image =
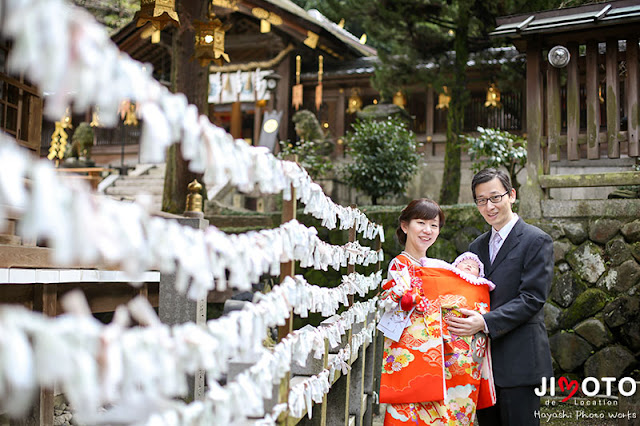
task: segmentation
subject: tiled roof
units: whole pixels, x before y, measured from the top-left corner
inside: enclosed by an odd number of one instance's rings
[[[514,46],[489,48],[482,51],[470,54],[467,63],[467,67],[474,67],[480,65],[502,64],[508,62],[523,60]],[[375,69],[375,65],[379,63],[379,59],[376,55],[343,62],[339,66],[330,68],[326,67],[324,71],[324,77],[340,77],[356,75],[372,75]],[[417,65],[418,68],[427,69],[432,69],[438,66],[437,61],[426,61]],[[301,77],[304,80],[317,78],[317,72],[303,73]],[[449,56],[452,61],[455,56],[455,52],[449,52]]]

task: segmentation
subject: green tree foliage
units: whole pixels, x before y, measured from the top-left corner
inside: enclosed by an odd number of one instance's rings
[[[473,136],[467,135],[461,137],[467,146],[469,156],[473,162],[472,169],[475,173],[487,167],[498,168],[505,167],[510,175],[513,186],[518,192],[520,185],[517,180],[517,174],[525,167],[527,159],[526,140],[521,137],[505,131],[501,131],[497,129],[487,129],[478,126],[479,136]]]
[[[333,164],[330,159],[329,156],[333,150],[333,144],[325,135],[319,122],[314,114],[307,110],[300,110],[293,115],[292,120],[294,122],[296,132],[300,139],[296,142],[280,142],[281,148],[280,157],[284,157],[291,154],[297,155],[299,163],[309,174],[314,180],[323,177],[333,169]]]
[[[346,135],[346,140],[353,162],[348,165],[345,170],[345,179],[349,184],[371,196],[373,204],[377,204],[378,199],[389,194],[398,194],[403,193],[406,184],[415,174],[420,155],[416,153],[417,144],[415,134],[409,130],[406,122],[396,117],[390,117],[386,120],[382,121],[358,119],[353,126],[353,130]]]
[[[88,10],[98,21],[108,27],[110,34],[114,33],[131,21],[136,11],[140,9],[140,0],[73,0],[73,3]]]

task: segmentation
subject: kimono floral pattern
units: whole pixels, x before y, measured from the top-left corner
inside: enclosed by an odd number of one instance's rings
[[[381,402],[388,402],[384,426],[413,425],[472,425],[483,379],[482,368],[487,352],[488,341],[484,332],[471,336],[458,336],[450,334],[446,325],[445,318],[450,315],[461,315],[457,308],[474,309],[481,312],[488,312],[488,288],[484,291],[474,288],[469,292],[450,292],[442,294],[425,294],[429,299],[426,311],[420,312],[416,309],[411,313],[410,322],[397,343],[385,338],[383,358]],[[393,388],[395,393],[387,393],[396,399],[383,400],[384,388]],[[456,277],[451,289],[457,289],[462,278]],[[435,390],[427,397],[423,390],[426,386]],[[415,392],[415,402],[411,402],[411,391]]]

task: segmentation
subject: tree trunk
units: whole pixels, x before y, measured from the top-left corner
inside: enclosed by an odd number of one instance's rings
[[[205,20],[208,3],[200,0],[183,0],[176,3],[181,25],[174,33],[172,51],[172,88],[175,93],[180,92],[186,95],[189,103],[196,105],[201,114],[208,114],[207,96],[208,90],[208,66],[202,67],[194,57],[195,31],[193,24],[193,20]],[[187,185],[194,179],[198,179],[202,183],[201,175],[195,174],[189,171],[188,164],[182,157],[179,145],[173,145],[168,149],[166,163],[165,181],[163,195],[162,210],[170,213],[181,214],[185,211],[186,197],[188,193]]]
[[[458,24],[454,42],[455,56],[453,75],[453,84],[451,90],[451,99],[447,116],[447,138],[445,150],[444,168],[440,198],[440,204],[449,205],[458,203],[460,189],[461,145],[460,137],[464,129],[464,115],[469,96],[466,86],[466,66],[468,58],[468,37],[471,0],[459,0]]]

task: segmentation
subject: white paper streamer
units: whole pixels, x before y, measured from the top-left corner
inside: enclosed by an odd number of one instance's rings
[[[241,140],[235,140],[223,130],[211,124],[205,115],[198,117],[196,107],[188,104],[183,94],[174,94],[151,77],[151,66],[138,63],[119,51],[116,45],[110,40],[104,27],[85,11],[60,0],[5,0],[2,34],[15,41],[7,62],[8,69],[17,74],[25,73],[44,92],[52,94],[45,104],[45,115],[52,120],[58,120],[71,104],[76,112],[84,112],[91,106],[99,107],[104,125],[111,127],[117,123],[117,111],[122,101],[129,100],[137,103],[138,113],[143,120],[140,145],[141,157],[150,162],[163,162],[167,146],[182,140],[182,153],[191,171],[204,174],[204,181],[207,187],[213,189],[229,181],[245,193],[257,189],[263,193],[276,193],[284,191],[284,199],[290,199],[291,184],[296,188],[297,198],[305,204],[305,212],[322,220],[322,225],[332,230],[340,219],[340,229],[348,229],[354,226],[369,240],[379,235],[384,242],[383,228],[369,221],[361,211],[337,205],[333,202],[299,165],[277,159],[263,147],[252,147]],[[242,82],[237,78],[232,80],[233,91],[237,92]]]

